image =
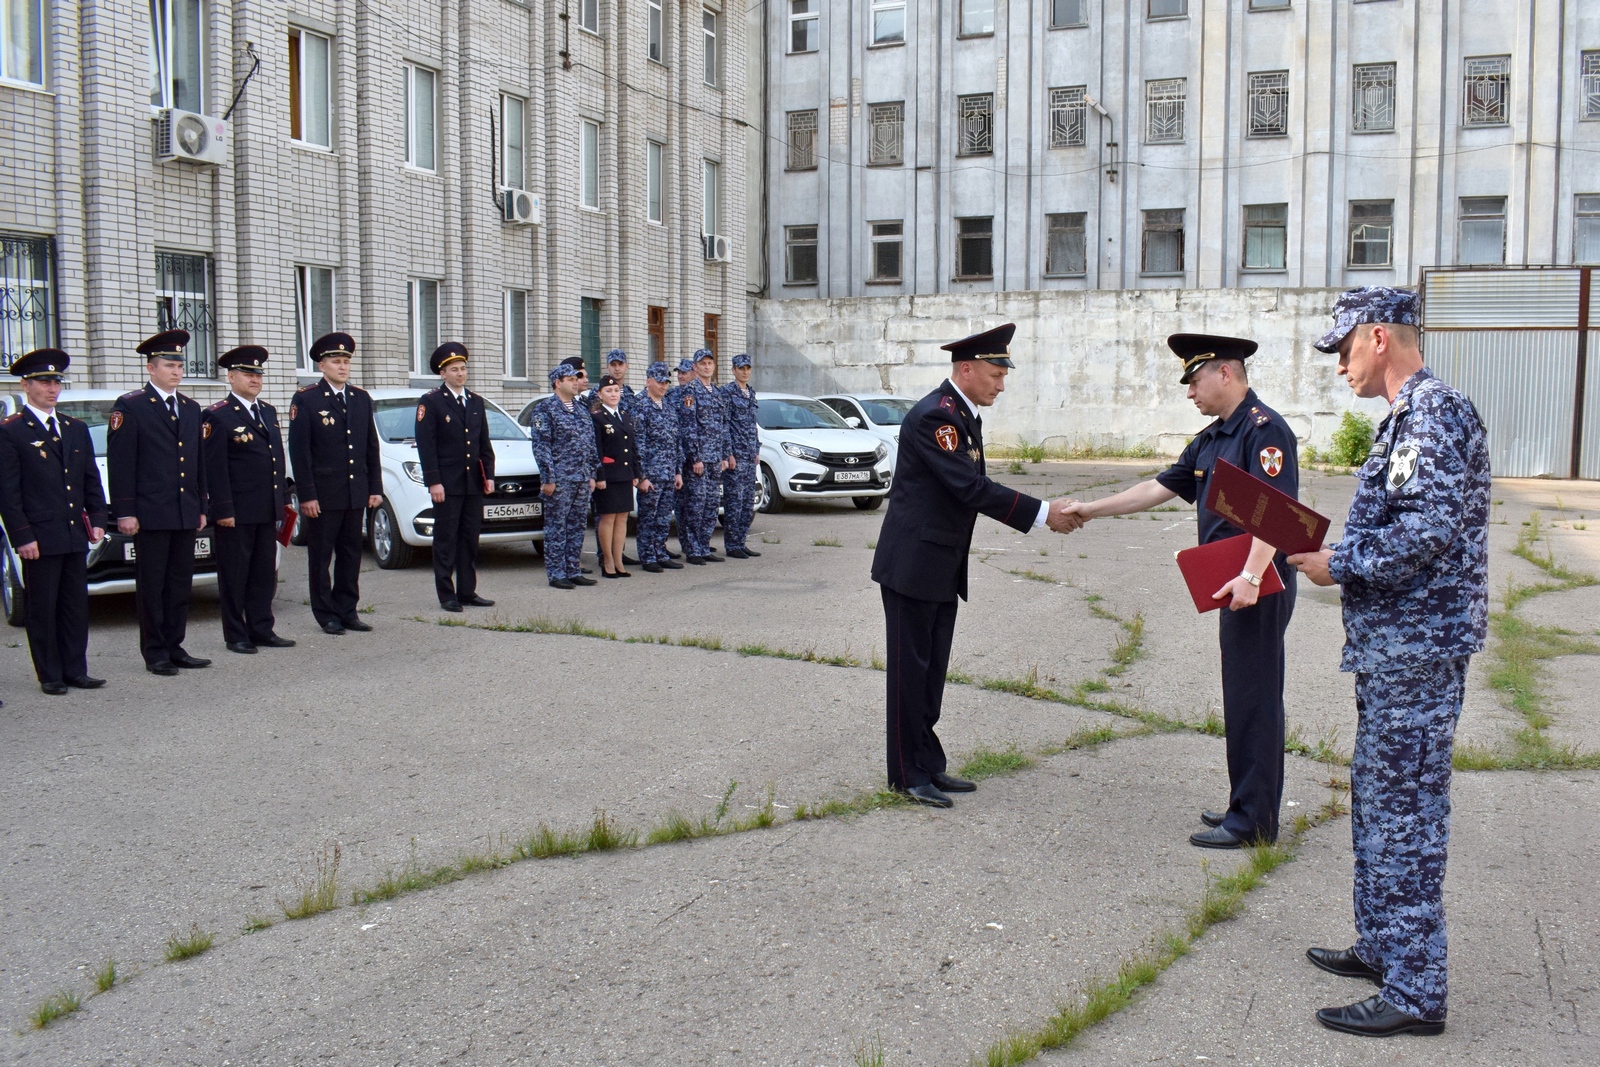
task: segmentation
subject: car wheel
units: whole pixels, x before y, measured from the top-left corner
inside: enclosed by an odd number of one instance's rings
[[[414,548],[403,541],[399,534],[397,521],[390,503],[385,499],[371,514],[371,541],[378,566],[382,569],[401,569],[410,565],[414,557]]]
[[[776,488],[776,481],[768,465],[762,462],[759,469],[754,505],[756,511],[769,514],[781,513],[784,509],[785,501]]]
[[[12,627],[24,627],[26,620],[26,592],[22,582],[18,564],[11,551],[10,546],[0,539],[0,598],[3,598],[3,604],[6,620]]]
[[[299,514],[299,499],[297,493],[291,490],[289,500],[289,504],[299,516],[296,521],[289,543],[298,547],[305,547],[308,543],[308,537],[306,527],[305,517]]]
[[[858,510],[867,511],[872,511],[880,508],[884,499],[882,496],[858,496],[852,498],[853,504]]]

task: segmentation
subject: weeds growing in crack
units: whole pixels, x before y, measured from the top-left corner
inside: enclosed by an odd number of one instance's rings
[[[165,947],[164,956],[168,962],[176,962],[189,959],[202,954],[213,947],[215,937],[214,933],[201,930],[198,924],[193,924],[190,933],[182,936],[173,935],[169,938]]]
[[[834,538],[817,538],[813,540],[813,546],[820,547],[843,547],[842,542]]]
[[[274,925],[274,920],[268,917],[251,914],[247,914],[245,921],[240,932],[247,935],[268,929]]]
[[[885,1054],[880,1034],[875,1034],[871,1041],[864,1041],[856,1045],[853,1050],[853,1056],[855,1067],[885,1067]]]
[[[67,990],[59,990],[50,995],[36,1007],[30,1017],[31,1026],[37,1030],[41,1030],[57,1020],[78,1010],[81,1006],[81,998],[74,992]]]
[[[976,780],[1011,774],[1034,765],[1034,759],[1020,750],[1014,744],[1003,749],[997,750],[982,746],[972,752],[957,771],[959,777]]]
[[[105,993],[115,986],[118,976],[115,961],[108,958],[95,975],[96,993]]]
[[[332,910],[338,906],[338,871],[342,856],[342,846],[337,841],[314,857],[314,872],[310,883],[299,886],[299,899],[289,900],[279,897],[277,902],[285,918],[291,920],[303,919]]]

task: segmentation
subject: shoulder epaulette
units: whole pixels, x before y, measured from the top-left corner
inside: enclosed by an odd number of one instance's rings
[[[122,395],[119,399],[124,400],[132,400],[137,398],[142,395],[143,391],[142,389],[137,389]]]
[[[228,406],[229,401],[225,399],[217,402],[205,409],[208,412],[215,412],[220,411]]]
[[[297,391],[297,395],[314,391],[319,387],[320,383],[316,383],[303,387]]]
[[[8,425],[22,418],[23,414],[19,411],[6,418],[2,421],[0,421],[0,425]]]

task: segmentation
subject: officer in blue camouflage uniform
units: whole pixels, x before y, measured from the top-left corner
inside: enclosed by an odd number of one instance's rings
[[[1383,396],[1392,404],[1359,475],[1342,539],[1331,548],[1288,559],[1317,585],[1341,585],[1346,640],[1340,669],[1356,674],[1357,734],[1351,770],[1356,944],[1345,950],[1311,948],[1307,956],[1322,970],[1379,984],[1382,992],[1357,1004],[1318,1011],[1318,1020],[1331,1029],[1364,1036],[1442,1033],[1447,1010],[1446,934],[1442,900],[1449,826],[1452,747],[1470,655],[1483,647],[1487,623],[1487,528],[1491,491],[1486,431],[1472,402],[1424,368],[1418,341],[1420,314],[1416,293],[1383,286],[1346,291],[1336,303],[1334,327],[1315,344],[1320,351],[1338,353],[1338,370],[1359,397]]]
[[[631,406],[633,398],[638,395],[626,382],[628,357],[625,351],[621,349],[612,349],[607,353],[606,362],[606,373],[621,383],[621,401],[618,409],[627,412]]]
[[[643,570],[654,573],[683,567],[668,554],[666,543],[674,507],[683,483],[682,472],[684,453],[677,408],[668,400],[670,372],[665,362],[658,361],[649,365],[645,392],[635,393],[629,414],[633,422],[639,461],[643,475],[637,487],[638,526],[636,539]]]
[[[695,377],[693,359],[687,357],[680,360],[673,369],[676,375],[676,384],[670,387],[664,401],[680,414],[682,407],[681,397],[684,389]],[[683,510],[686,502],[686,496],[681,490],[674,494],[672,505],[672,518],[678,530],[680,553],[667,552],[670,559],[677,560],[687,550],[684,536],[685,522]],[[686,460],[681,472],[682,480],[690,476],[690,467]],[[686,432],[680,417],[680,437]],[[683,447],[687,456],[687,438],[683,437]]]
[[[757,557],[762,553],[747,548],[746,541],[752,520],[759,456],[759,442],[757,420],[758,403],[755,392],[749,383],[752,372],[752,361],[748,354],[738,354],[731,360],[735,380],[720,387],[727,406],[727,420],[732,466],[723,473],[723,515],[725,555],[729,558],[742,559]]]
[[[720,475],[729,465],[730,453],[725,397],[711,382],[715,372],[715,358],[709,349],[696,350],[693,363],[697,377],[681,388],[679,413],[686,442],[686,461],[680,531],[688,563],[697,565],[724,560],[712,552],[710,542],[716,525]]]
[[[541,477],[545,520],[544,559],[550,587],[561,589],[596,585],[596,581],[583,575],[580,560],[589,504],[599,460],[593,421],[588,408],[576,401],[583,382],[570,362],[560,363],[548,373],[554,393],[539,402],[532,413],[530,428],[534,453]]]

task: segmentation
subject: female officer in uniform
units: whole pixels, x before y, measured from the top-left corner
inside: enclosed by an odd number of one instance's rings
[[[640,476],[630,418],[619,409],[623,384],[608,374],[599,380],[592,416],[600,460],[596,473],[593,500],[600,551],[600,562],[603,578],[631,577],[623,568],[622,556],[625,543],[627,518],[633,504],[633,490]]]

